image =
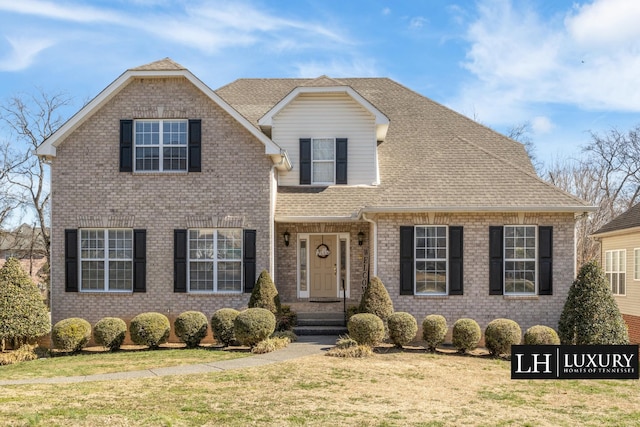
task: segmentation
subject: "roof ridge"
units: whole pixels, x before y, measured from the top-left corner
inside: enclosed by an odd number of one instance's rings
[[[470,145],[501,162],[502,163],[509,166],[514,169],[519,171],[550,188],[572,198],[574,200],[585,206],[590,206],[585,201],[558,187],[544,180],[537,175],[528,170],[523,168],[487,149],[471,141],[464,137],[456,135],[451,138],[453,139],[458,139]]]

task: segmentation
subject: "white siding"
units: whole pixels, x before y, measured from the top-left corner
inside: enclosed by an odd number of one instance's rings
[[[640,248],[640,233],[637,232],[601,238],[601,256],[602,254],[601,264],[604,268],[605,257],[606,251],[615,250],[626,250],[626,284],[625,295],[622,296],[614,295],[621,313],[636,316],[640,316],[640,281],[634,279],[634,274],[635,262],[634,253],[636,248]]]
[[[284,186],[299,185],[299,138],[348,138],[348,159],[347,163],[348,185],[370,185],[378,183],[376,148],[375,117],[347,94],[301,94],[275,116],[273,120],[272,135],[274,142],[286,149],[293,166],[292,171],[279,173],[279,184]]]

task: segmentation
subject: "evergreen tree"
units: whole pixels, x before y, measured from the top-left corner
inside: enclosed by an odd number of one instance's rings
[[[613,296],[603,271],[596,261],[590,261],[581,268],[578,276],[570,288],[559,323],[558,334],[563,344],[587,345],[617,345],[628,344],[629,340],[627,328]]]
[[[0,270],[0,342],[1,350],[4,351],[6,342],[12,342],[16,347],[46,334],[50,331],[51,327],[48,310],[37,287],[22,268],[20,262],[14,258],[10,258]]]
[[[386,323],[387,319],[394,311],[394,309],[392,301],[385,286],[379,278],[374,276],[366,288],[362,296],[359,309],[359,313],[371,313],[376,315]]]
[[[258,278],[250,297],[248,305],[249,308],[263,308],[271,311],[274,315],[279,313],[281,310],[281,305],[279,295],[274,283],[268,271],[263,270]]]

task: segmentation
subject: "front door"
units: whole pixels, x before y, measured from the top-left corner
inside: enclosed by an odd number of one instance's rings
[[[338,295],[337,282],[337,259],[338,251],[336,235],[309,235],[310,281],[310,298],[336,298]]]

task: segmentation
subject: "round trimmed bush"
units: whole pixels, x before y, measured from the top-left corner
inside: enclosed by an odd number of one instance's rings
[[[524,345],[559,345],[560,341],[559,336],[553,328],[543,325],[536,325],[531,327],[525,332],[524,337]]]
[[[428,351],[435,352],[437,346],[444,342],[448,329],[447,323],[445,317],[440,315],[433,314],[425,317],[422,323],[422,331],[423,339],[426,343]]]
[[[55,348],[65,351],[72,352],[77,352],[87,345],[91,337],[91,325],[86,320],[79,318],[69,318],[57,322],[52,329],[52,340]]]
[[[417,332],[417,321],[412,314],[405,312],[395,312],[389,316],[387,320],[388,322],[389,337],[396,347],[401,348],[415,339]]]
[[[213,313],[211,320],[211,326],[214,338],[220,343],[227,347],[236,340],[234,332],[234,322],[240,311],[230,308],[222,308]]]
[[[452,331],[452,341],[453,345],[460,353],[464,353],[469,350],[472,350],[476,348],[480,340],[482,332],[480,327],[475,320],[468,318],[461,318],[454,323]]]
[[[170,333],[170,323],[167,317],[161,313],[153,312],[149,312],[139,314],[133,318],[130,324],[130,333],[132,341],[138,345],[145,345],[152,349],[156,349],[161,344],[166,342]]]
[[[275,315],[267,309],[261,308],[249,308],[239,313],[234,321],[234,331],[236,339],[242,344],[247,346],[254,347],[257,343],[266,339],[275,331],[276,322]]]
[[[187,348],[194,348],[198,346],[203,338],[206,337],[208,329],[208,321],[205,315],[198,311],[186,311],[179,315],[174,322],[174,330],[177,337],[186,344]]]
[[[521,329],[515,321],[508,319],[500,318],[492,321],[488,324],[485,330],[485,346],[493,356],[499,356],[503,354],[510,355],[511,353],[511,345],[517,345],[521,343],[522,339],[522,334]]]
[[[352,316],[348,321],[347,325],[349,336],[355,340],[358,344],[373,347],[382,341],[385,335],[385,330],[383,321],[376,315],[369,313],[360,313]]]
[[[122,319],[111,317],[105,317],[100,320],[94,325],[93,332],[93,338],[97,344],[107,348],[111,351],[115,351],[119,350],[125,338],[127,327],[126,323]]]

